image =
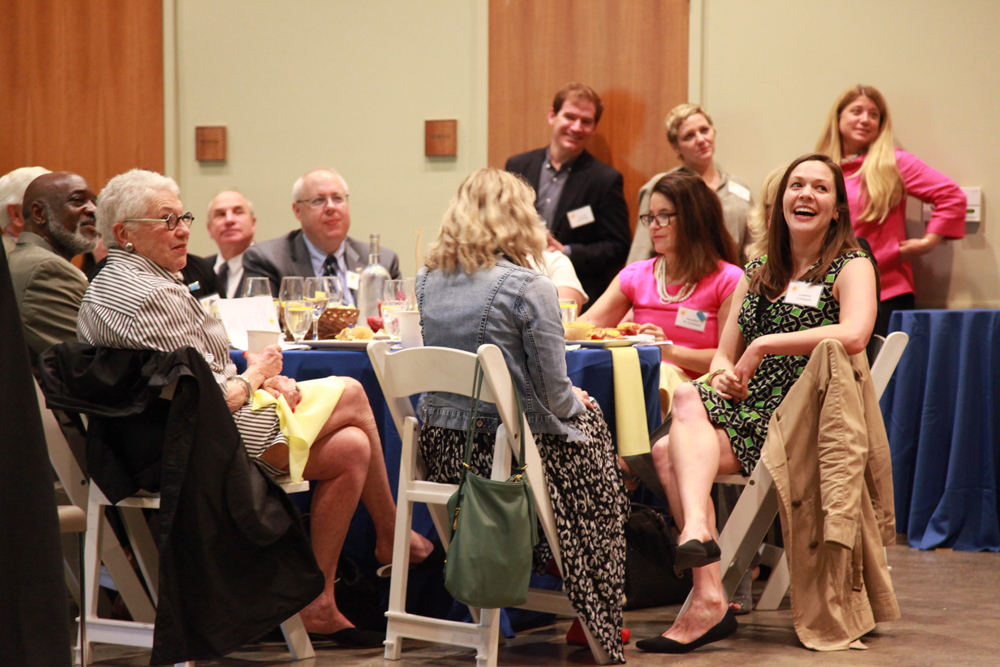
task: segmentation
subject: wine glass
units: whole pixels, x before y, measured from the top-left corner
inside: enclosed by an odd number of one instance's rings
[[[341,298],[340,279],[335,276],[305,278],[304,289],[305,302],[313,308],[313,340],[318,340],[318,328],[319,320],[326,308],[339,302]]]
[[[269,278],[263,277],[252,277],[247,279],[244,288],[243,297],[268,296],[272,296]]]
[[[281,315],[285,316],[285,304],[289,301],[295,301],[304,302],[305,293],[304,288],[305,277],[287,276],[282,278],[279,289],[278,298],[275,305]]]
[[[312,306],[302,299],[296,300],[289,299],[284,302],[284,310],[286,330],[293,338],[295,344],[301,344],[312,323],[313,315],[313,310]]]
[[[401,301],[405,302],[404,310],[413,310],[416,303],[415,296],[415,278],[406,278],[386,281],[384,285],[383,298],[384,301]]]
[[[284,277],[281,282],[279,293],[279,298],[284,317],[286,330],[293,338],[296,343],[301,343],[311,324],[313,311],[312,306],[306,302],[304,285],[306,280],[301,277]]]

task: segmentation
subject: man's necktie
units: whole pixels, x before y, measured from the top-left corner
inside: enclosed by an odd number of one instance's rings
[[[327,256],[322,268],[323,276],[339,276],[339,264],[335,255],[332,253]]]
[[[229,267],[228,262],[224,262],[217,273],[217,291],[220,297],[224,298],[228,298],[227,284],[229,273]]]
[[[341,266],[336,256],[333,253],[329,254],[324,262],[322,269],[324,276],[334,276],[339,278],[341,284],[342,294],[342,305],[349,306],[355,305],[353,295],[348,288],[346,271]]]

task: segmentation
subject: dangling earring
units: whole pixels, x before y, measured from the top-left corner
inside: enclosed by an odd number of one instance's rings
[[[132,242],[127,242],[124,247],[125,251],[129,253],[133,253],[134,251],[134,246]]]

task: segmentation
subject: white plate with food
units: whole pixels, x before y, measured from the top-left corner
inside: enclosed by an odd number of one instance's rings
[[[304,341],[304,343],[313,349],[326,350],[365,350],[370,340],[342,340],[328,339],[330,340]]]
[[[655,341],[655,336],[648,334],[640,334],[621,338],[614,338],[598,340],[579,340],[567,341],[567,345],[578,345],[585,348],[601,348],[624,347],[636,345],[649,345]]]

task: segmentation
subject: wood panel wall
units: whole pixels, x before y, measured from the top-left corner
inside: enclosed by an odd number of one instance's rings
[[[82,174],[97,191],[113,176],[136,166],[163,172],[164,161],[163,29],[161,0],[0,0],[0,175],[22,166],[40,165],[52,170],[67,170]]]
[[[688,73],[688,0],[489,0],[489,165],[502,168],[508,156],[548,144],[551,134],[545,117],[556,91],[569,81],[580,81],[594,88],[602,98],[604,113],[588,149],[600,160],[612,165],[623,173],[626,199],[630,207],[632,228],[636,224],[638,188],[655,174],[680,164],[666,139],[663,121],[670,108],[687,101]]]

